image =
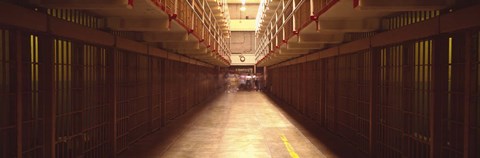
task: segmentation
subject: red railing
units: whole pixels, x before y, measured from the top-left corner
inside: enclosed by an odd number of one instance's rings
[[[220,48],[224,50],[221,52],[227,52],[228,56],[231,54],[229,48],[226,44],[226,39],[224,38],[219,26],[219,21],[212,15],[213,11],[208,4],[203,5],[204,1],[198,0],[152,0],[155,4],[169,14],[171,19],[176,21],[182,26],[191,34],[196,37],[196,38],[213,52],[220,55],[218,49]],[[223,45],[219,48],[218,45]],[[223,58],[226,60],[229,58]],[[221,36],[217,35],[220,34]]]
[[[256,33],[261,33],[259,36],[261,39],[265,37],[270,40],[262,41],[263,42],[276,42],[276,40],[271,39],[280,39],[283,41],[278,43],[278,45],[274,44],[277,48],[287,41],[292,37],[300,32],[304,28],[311,23],[317,20],[318,16],[322,14],[337,2],[340,0],[287,0],[285,4],[279,3],[277,9],[270,21],[265,24],[268,27],[259,27]],[[272,52],[269,49],[268,44],[261,44],[257,47],[256,54],[257,58],[264,56],[262,59],[267,55],[261,52],[267,51]],[[268,36],[273,33],[273,37]],[[274,17],[278,16],[279,18]]]

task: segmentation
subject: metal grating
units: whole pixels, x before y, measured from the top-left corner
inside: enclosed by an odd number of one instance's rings
[[[316,93],[316,97],[314,106],[314,120],[321,125],[324,125],[325,109],[325,94],[326,96],[325,87],[326,89],[325,80],[325,67],[324,60],[318,60],[320,61],[315,61],[315,66],[313,75],[314,79],[314,85]]]
[[[16,60],[14,54],[15,54],[12,50],[12,34],[10,30],[6,29],[0,28],[0,100],[2,104],[0,107],[0,141],[0,157],[17,157],[16,145],[17,147],[17,122],[16,107],[17,105],[15,97],[16,90],[14,85],[15,85],[17,80],[14,72],[16,72]]]
[[[47,9],[47,14],[60,19],[78,24],[91,28],[98,29],[104,26],[102,26],[103,19],[100,18],[89,14],[83,11],[71,9]]]
[[[370,88],[372,85],[372,54],[369,50],[361,53],[356,56],[358,61],[356,71],[357,71],[358,79],[356,82],[357,90],[356,92],[358,93],[356,101],[357,105],[357,110],[356,121],[358,124],[357,134],[353,140],[358,143],[358,145],[362,151],[368,153],[370,149],[369,144],[371,139],[369,135],[370,133],[370,128],[371,124],[370,119],[370,107],[371,99]]]
[[[440,15],[440,11],[436,10],[431,10],[433,11],[416,11],[406,12],[387,18],[388,24],[388,29],[391,30],[400,28],[404,26],[423,21],[436,17]]]
[[[166,81],[165,86],[166,84],[166,114],[167,120],[172,120],[178,116],[180,112],[179,102],[180,98],[180,93],[178,81],[179,78],[178,74],[179,68],[179,64],[175,61],[167,61],[166,64],[166,74],[165,72]]]
[[[402,41],[392,45],[375,47],[345,55],[341,53],[315,61],[316,65],[311,62],[299,63],[285,62],[268,70],[269,75],[267,79],[271,94],[322,125],[328,130],[339,135],[372,157],[476,157],[480,154],[477,148],[480,146],[480,103],[479,99],[480,79],[480,53],[479,49],[480,34],[477,27],[436,35],[423,39],[416,39],[409,41]],[[388,20],[390,29],[394,29],[440,16],[440,11],[415,11],[395,15]],[[374,32],[349,35],[351,39],[360,39],[375,36]]]
[[[348,56],[342,56],[338,58],[338,69],[337,67],[338,75],[338,80],[337,78],[338,85],[338,89],[336,97],[337,99],[337,107],[338,121],[339,132],[346,137],[354,137],[356,128],[355,130],[356,123],[355,119],[356,111],[358,111],[356,103],[357,94],[356,91],[358,91],[356,83],[358,76],[356,69],[357,65],[356,55],[350,55]]]
[[[184,84],[186,80],[186,64],[184,63],[179,63],[179,70],[175,72],[177,77],[178,86],[177,91],[179,91],[179,101],[178,99],[179,106],[180,106],[178,115],[180,115],[186,112],[187,110],[186,99],[187,101],[186,94],[186,88],[187,90],[186,85],[188,84]]]
[[[356,126],[357,126],[356,117],[356,112],[358,111],[356,103],[357,94],[356,91],[358,91],[356,84],[357,78],[357,70],[356,72],[357,61],[354,55],[350,55],[346,56],[341,56],[337,58],[338,64],[337,70],[338,74],[337,81],[336,104],[336,112],[338,120],[336,121],[337,125],[337,130],[338,134],[344,137],[348,140],[353,140],[355,136],[357,131]]]
[[[297,111],[299,110],[298,105],[299,107],[298,100],[299,99],[297,99],[300,92],[299,90],[298,83],[298,65],[291,65],[290,68],[290,77],[289,82],[290,84],[288,88],[288,94],[290,105],[294,107]]]
[[[430,136],[430,114],[429,110],[431,105],[432,83],[432,68],[433,40],[423,40],[414,42],[414,51],[408,53],[406,61],[408,66],[406,66],[407,71],[405,83],[405,90],[406,96],[404,106],[405,125],[403,141],[405,146],[404,151],[405,155],[409,157],[426,157],[430,156],[429,150],[431,137]]]
[[[163,85],[163,77],[162,73],[163,69],[163,59],[157,58],[152,58],[151,60],[152,82],[151,80],[152,87],[151,85],[152,90],[151,99],[151,104],[152,108],[151,111],[152,131],[159,129],[162,125],[162,119],[163,113],[162,113]]]
[[[325,67],[326,66],[325,70],[326,70],[326,78],[325,82],[326,88],[326,96],[325,100],[326,104],[325,113],[325,124],[327,129],[333,132],[337,131],[336,130],[336,114],[336,103],[335,98],[337,91],[336,92],[337,77],[337,73],[336,68],[337,62],[336,58],[330,58],[324,61],[326,61]]]
[[[438,103],[442,109],[442,118],[441,122],[443,127],[442,132],[443,136],[442,145],[442,155],[446,157],[463,157],[463,149],[464,141],[463,143],[464,128],[463,130],[464,122],[464,105],[465,89],[464,85],[465,75],[465,53],[463,45],[465,41],[463,36],[448,37],[448,51],[444,51],[448,54],[448,60],[446,64],[444,72],[446,72],[445,81],[447,86],[440,94],[445,99]]]
[[[317,110],[318,106],[316,106],[318,97],[318,90],[316,89],[315,80],[316,80],[315,75],[315,68],[316,62],[312,61],[314,62],[311,62],[305,63],[305,67],[304,74],[305,79],[303,83],[305,88],[305,94],[304,98],[305,102],[304,112],[308,118],[309,117],[311,119],[315,119],[315,112],[319,110]]]
[[[33,32],[20,28],[0,26],[0,157],[112,157],[126,149],[143,136],[165,125],[165,94],[171,92],[177,103],[171,105],[170,110],[176,112],[176,117],[180,116],[193,106],[201,103],[215,91],[218,85],[214,69],[175,61],[168,61],[174,69],[169,69],[168,75],[172,76],[171,81],[175,83],[165,92],[165,59],[147,56],[148,52],[127,52],[116,48],[90,44],[85,41],[74,40],[52,35],[47,32]],[[61,10],[49,9],[48,13],[64,20],[94,27],[99,25],[99,21],[93,17],[82,17],[83,13],[72,10]]]
[[[116,120],[117,128],[117,153],[122,151],[148,133],[148,128],[149,122],[148,117],[149,111],[149,99],[150,97],[148,93],[149,81],[148,76],[149,68],[148,57],[143,55],[133,53],[124,51],[118,51],[116,62],[118,71],[117,76],[118,87],[117,98],[117,116]]]
[[[108,142],[110,135],[108,132],[111,127],[108,123],[109,119],[108,111],[113,104],[108,98],[109,89],[111,82],[108,80],[107,71],[112,65],[107,65],[107,58],[111,56],[111,52],[108,49],[92,45],[84,44],[83,47],[83,51],[79,55],[81,59],[83,55],[83,63],[74,64],[74,70],[77,66],[81,71],[83,68],[83,72],[76,72],[79,73],[83,73],[83,87],[79,87],[85,95],[84,99],[85,101],[82,111],[83,127],[82,131],[84,144],[84,157],[106,157],[111,153],[109,145],[112,143]]]
[[[109,154],[108,123],[107,107],[111,104],[107,98],[107,80],[106,71],[108,66],[106,61],[108,53],[106,48],[60,39],[53,39],[54,53],[55,91],[55,96],[57,105],[56,116],[56,141],[55,146],[56,156],[61,157],[104,157]]]
[[[372,37],[376,34],[378,33],[376,32],[356,32],[352,33],[345,33],[344,38],[345,42],[353,41],[363,39]]]
[[[22,34],[22,43],[26,45],[25,49],[22,50],[22,109],[22,157],[44,157],[44,145],[45,141],[44,137],[45,117],[45,109],[46,99],[44,82],[45,82],[43,72],[45,71],[43,67],[44,63],[43,59],[39,55],[39,37],[35,35]]]
[[[194,79],[195,77],[193,74],[193,70],[194,66],[192,65],[187,64],[186,70],[184,73],[185,77],[185,81],[182,85],[184,86],[186,92],[186,96],[185,100],[187,108],[187,109],[191,109],[195,105],[193,99],[195,94],[193,90],[193,86],[190,85],[192,84],[185,84],[188,83],[195,83]]]
[[[469,138],[470,136],[469,151],[469,157],[476,157],[480,156],[480,150],[478,150],[480,147],[480,32],[476,31],[473,35],[472,39],[472,55],[470,59],[473,61],[472,66],[471,85],[470,106],[470,127],[468,128],[470,133]]]
[[[378,157],[400,157],[404,156],[411,157],[428,157],[430,145],[429,112],[431,96],[432,82],[432,40],[425,40],[415,42],[411,44],[399,45],[381,49],[380,64],[378,68],[380,72],[380,82],[377,86],[379,95],[376,107],[378,108],[379,116],[377,132],[379,136],[376,148],[383,152],[378,152]]]
[[[370,53],[368,52],[338,57],[338,70],[337,89],[338,89],[336,97],[337,109],[337,115],[338,133],[344,137],[364,152],[369,153],[369,130],[370,124],[369,117],[370,102],[369,87],[371,78],[370,67]]]
[[[308,23],[313,21],[310,16],[314,14],[310,12],[311,4],[309,1],[298,1],[300,2],[296,2],[297,8],[296,12],[294,14],[296,22],[297,29],[303,29],[302,27],[306,26]],[[302,4],[299,4],[300,3]]]
[[[76,73],[72,73],[73,66],[72,65],[72,54],[76,54],[78,52],[72,53],[72,42],[64,40],[54,39],[54,55],[55,87],[57,108],[56,111],[56,141],[55,146],[56,156],[61,157],[75,157],[81,155],[82,149],[82,136],[83,138],[82,129],[82,105],[84,100],[80,99],[84,96],[78,88],[82,86],[79,80],[83,77]]]
[[[402,90],[403,86],[403,63],[403,46],[393,46],[389,48],[385,48],[380,51],[380,64],[378,68],[380,73],[380,81],[377,85],[379,95],[377,105],[379,116],[377,132],[379,134],[378,138],[377,147],[381,152],[378,153],[378,157],[401,157],[402,145],[403,112],[402,110],[403,100],[402,96],[403,96]]]

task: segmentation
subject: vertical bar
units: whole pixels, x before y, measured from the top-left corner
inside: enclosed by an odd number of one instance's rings
[[[314,2],[313,1],[315,0],[310,0],[310,15],[312,18],[315,14],[314,13]]]
[[[445,63],[448,63],[448,45],[449,47],[448,37],[443,36],[439,36],[434,39],[433,43],[432,62],[432,80],[431,78],[432,86],[432,91],[430,99],[429,110],[429,118],[430,138],[431,136],[430,145],[430,154],[429,154],[431,158],[441,157],[441,109],[440,104],[444,99],[442,96],[441,92],[445,91],[446,86],[448,81],[448,70],[448,65]]]
[[[23,79],[22,75],[23,71],[22,66],[23,65],[22,60],[22,54],[23,49],[22,49],[24,45],[28,44],[29,43],[24,40],[22,40],[22,32],[16,30],[14,35],[15,41],[14,45],[15,43],[16,64],[17,69],[15,70],[17,71],[16,76],[16,82],[15,80],[16,86],[16,103],[17,101],[16,110],[16,121],[17,135],[16,133],[17,139],[16,137],[17,145],[17,156],[18,158],[22,158],[23,154],[22,153],[23,149],[21,148],[23,147],[22,142],[23,144],[22,138],[23,134],[22,125],[22,118],[23,110],[22,99],[22,92],[23,88],[22,85]]]
[[[148,133],[152,132],[154,128],[153,127],[153,100],[154,96],[153,75],[153,66],[153,57],[151,56],[146,56],[148,64],[147,65],[147,71],[146,69],[147,75],[147,92],[148,100],[147,98],[148,114],[148,119],[147,117],[148,126],[147,124]],[[150,47],[148,47],[147,49],[148,55],[150,52]]]
[[[175,0],[174,5],[174,15],[178,15],[178,0]]]
[[[193,0],[192,3],[192,19],[191,26],[191,30],[195,30],[195,19],[197,18],[195,8],[196,4],[195,1],[197,0]],[[205,10],[203,10],[202,15],[204,11],[205,13]]]
[[[117,87],[118,83],[118,77],[116,77],[118,69],[117,66],[116,59],[118,54],[117,49],[118,48],[112,48],[108,50],[112,51],[106,55],[107,59],[108,65],[107,71],[106,69],[108,75],[107,76],[111,82],[110,82],[108,87],[110,87],[111,92],[109,98],[111,104],[109,109],[111,109],[109,115],[107,115],[111,117],[109,119],[111,126],[111,128],[109,132],[110,134],[109,138],[111,143],[112,144],[110,148],[111,151],[110,156],[112,157],[116,157],[117,149],[117,138],[116,140],[117,132],[117,101],[118,91]]]
[[[338,88],[339,80],[338,82],[339,76],[339,57],[337,56],[335,57],[333,57],[333,61],[334,77],[333,91],[334,96],[337,96],[338,94],[339,89]],[[333,118],[334,132],[338,132],[338,104],[339,106],[338,102],[334,97],[333,99]]]
[[[161,111],[161,125],[162,127],[166,126],[167,113],[166,104],[166,91],[167,93],[166,84],[166,61],[167,60],[163,59],[161,61],[161,68],[160,73],[161,77],[161,102]]]
[[[296,6],[295,0],[292,0],[292,10],[290,14],[289,12],[289,15],[292,14],[292,28],[293,28],[292,30],[294,34],[297,32],[296,27],[296,15],[294,13]]]
[[[369,91],[370,95],[369,112],[369,119],[370,123],[369,130],[369,152],[371,157],[375,157],[374,152],[375,154],[375,145],[376,139],[379,135],[377,131],[376,127],[378,127],[377,123],[379,112],[378,114],[378,109],[375,105],[379,104],[376,102],[378,97],[379,97],[378,92],[379,91],[375,89],[378,83],[379,85],[380,83],[379,76],[380,72],[378,71],[380,67],[380,50],[378,49],[371,49],[372,52],[370,56],[371,56],[371,67],[370,65],[371,77]]]
[[[463,150],[464,158],[468,158],[470,155],[469,151],[470,145],[470,107],[471,86],[475,86],[476,85],[471,85],[472,73],[472,65],[473,67],[472,61],[473,60],[472,56],[473,50],[472,51],[473,43],[472,37],[473,32],[468,30],[465,34],[465,43],[464,47],[465,51],[465,62],[464,69],[465,73],[464,90],[464,123],[464,132],[463,137],[464,135],[463,142],[464,140]]]
[[[325,67],[326,67],[325,61],[327,61],[324,59],[320,59],[319,63],[320,69],[319,67],[320,73],[320,77],[319,75],[320,83],[320,87],[321,85],[320,92],[320,125],[323,127],[325,127],[326,113],[326,92],[326,80],[328,79],[326,76],[326,71]]]
[[[55,129],[56,125],[56,109],[57,111],[56,102],[56,95],[54,91],[56,87],[54,77],[55,73],[54,72],[54,59],[55,55],[53,45],[54,39],[50,36],[45,35],[40,37],[40,43],[39,45],[40,51],[45,52],[45,55],[40,56],[43,60],[44,72],[39,74],[44,74],[45,92],[46,99],[45,106],[45,157],[56,157],[55,148],[56,139],[55,137],[56,133]]]

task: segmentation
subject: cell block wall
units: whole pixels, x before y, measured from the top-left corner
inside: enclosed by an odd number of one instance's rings
[[[470,60],[472,63],[472,68],[470,71],[471,76],[470,77],[470,84],[472,84],[470,91],[470,96],[467,101],[469,105],[468,107],[469,117],[467,118],[470,123],[468,130],[468,136],[471,138],[469,143],[467,143],[469,148],[470,153],[469,154],[474,156],[476,155],[480,155],[480,151],[475,149],[477,149],[480,147],[480,69],[480,47],[479,49],[480,43],[480,32],[476,31],[470,38],[472,38],[473,48],[471,52],[471,56]]]
[[[88,157],[103,156],[107,156],[108,146],[108,119],[109,113],[107,112],[108,108],[113,103],[108,99],[107,88],[108,88],[107,71],[108,66],[106,59],[112,53],[107,51],[107,48],[63,39],[53,39],[54,80],[54,90],[56,107],[55,132],[56,136],[55,155],[62,157],[69,157],[84,156]]]
[[[17,64],[16,55],[15,57],[16,52],[13,52],[11,48],[13,44],[13,36],[11,31],[2,27],[0,30],[0,75],[1,73],[0,82],[0,99],[2,102],[2,109],[0,112],[0,130],[1,134],[0,136],[3,143],[0,146],[0,156],[5,157],[13,157],[17,155],[15,146],[17,146],[16,136],[17,134],[17,120],[16,107],[17,101],[15,98],[16,94],[16,90],[14,85],[16,85],[17,77],[14,72]]]
[[[394,42],[390,44],[375,44],[374,40],[379,34],[373,34],[359,40],[371,40],[371,45],[363,47],[354,51],[345,51],[350,45],[340,45],[335,54],[331,53],[334,48],[321,53],[297,58],[268,68],[268,94],[294,109],[351,144],[367,155],[373,157],[478,157],[479,137],[479,85],[480,80],[479,63],[479,35],[478,28],[470,28],[453,31],[443,34],[437,34],[426,37]],[[417,12],[401,16],[412,17],[419,15],[429,15],[440,16],[433,12]],[[400,22],[399,27],[410,27],[407,25],[418,21]],[[425,18],[421,22],[430,18]]]
[[[170,121],[184,114],[195,106],[203,103],[220,89],[216,67],[184,57],[169,58],[156,54],[152,54],[147,50],[136,50],[121,48],[114,45],[109,46],[52,34],[4,25],[0,25],[0,114],[0,157],[112,157],[122,152],[144,136],[167,126]],[[122,37],[111,35],[113,39]]]

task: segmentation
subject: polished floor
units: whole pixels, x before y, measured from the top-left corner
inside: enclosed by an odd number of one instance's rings
[[[287,107],[283,107],[279,106],[269,99],[265,94],[258,92],[239,92],[235,93],[227,93],[221,94],[213,100],[206,104],[195,108],[179,119],[171,123],[171,125],[142,139],[131,148],[121,154],[120,157],[154,157],[177,158],[187,157],[204,158],[290,158],[304,157],[308,158],[335,157],[361,157],[349,146],[337,141],[339,139],[324,131],[322,131],[314,124],[303,118],[285,112]]]

